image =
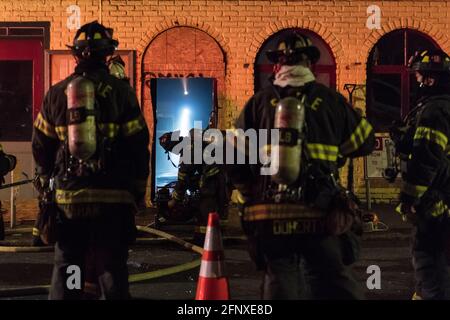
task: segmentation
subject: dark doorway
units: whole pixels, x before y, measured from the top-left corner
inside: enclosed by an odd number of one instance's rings
[[[2,131],[1,141],[30,141],[32,131],[33,117],[39,109],[43,99],[44,78],[43,75],[43,47],[42,40],[33,39],[21,40],[0,39],[0,109],[1,111],[0,124]]]
[[[33,64],[31,60],[24,60],[22,61],[0,61],[0,109],[2,113],[0,119],[1,135],[1,139],[12,141],[30,140],[32,131],[32,112]]]

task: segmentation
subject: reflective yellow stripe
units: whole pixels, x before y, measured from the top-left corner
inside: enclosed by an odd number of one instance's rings
[[[195,226],[194,232],[197,233],[199,233],[206,234],[207,228],[206,226]]]
[[[175,191],[173,191],[172,194],[172,198],[178,201],[180,201],[184,198]]]
[[[99,123],[98,126],[103,135],[107,136],[108,138],[112,138],[116,137],[119,133],[120,129],[120,125],[119,125],[115,123]],[[57,135],[60,140],[63,141],[66,139],[67,135],[67,126],[56,126],[55,129]]]
[[[44,119],[41,113],[42,112],[39,112],[36,118],[34,123],[34,127],[43,133],[47,136],[51,138],[57,138],[57,134],[56,134],[54,126]]]
[[[34,227],[32,229],[32,235],[35,236],[39,236],[40,234],[40,233],[39,229],[38,229]]]
[[[414,197],[419,197],[423,195],[427,190],[428,188],[427,186],[423,186],[410,184],[405,182],[402,186],[401,191],[402,192],[408,195],[410,195]]]
[[[414,137],[414,140],[417,140],[424,139],[435,143],[442,147],[443,150],[445,150],[447,145],[448,139],[445,134],[438,130],[433,129],[426,127],[418,127],[416,130]]]
[[[1,144],[0,145],[0,152],[3,152],[3,148]]]
[[[239,190],[235,189],[236,195],[236,200],[238,204],[245,204],[246,200],[245,198]]]
[[[437,217],[443,214],[448,209],[447,205],[445,205],[443,201],[439,201],[434,205],[432,209],[431,214],[433,217]]]
[[[209,169],[205,172],[205,176],[208,177],[214,176],[215,175],[219,173],[220,172],[219,168],[215,167],[214,167],[210,169]]]
[[[67,127],[65,126],[56,126],[55,129],[57,135],[60,140],[62,141],[66,140],[67,136]]]
[[[103,135],[107,136],[108,138],[112,138],[116,137],[119,133],[120,129],[120,127],[118,124],[114,123],[99,123],[98,126],[101,131]]]
[[[349,139],[340,146],[340,150],[343,155],[347,155],[357,150],[361,147],[369,136],[373,129],[369,122],[364,118],[362,118],[360,123],[352,134]]]
[[[323,211],[306,206],[293,204],[260,204],[247,207],[244,210],[243,220],[248,221],[270,220],[279,219],[307,218],[323,218],[327,214]]]
[[[412,300],[423,300],[423,298],[417,293],[415,291],[411,299]]]
[[[337,161],[338,153],[338,147],[333,145],[317,144],[308,143],[306,147],[309,155],[312,159],[315,159],[327,161]]]
[[[145,121],[141,115],[140,115],[135,119],[130,121],[123,124],[122,127],[122,131],[125,136],[129,136],[133,135],[146,128],[146,125]]]
[[[134,203],[133,197],[128,191],[122,190],[96,189],[65,190],[57,189],[56,192],[56,203],[64,205],[68,204],[91,203]]]

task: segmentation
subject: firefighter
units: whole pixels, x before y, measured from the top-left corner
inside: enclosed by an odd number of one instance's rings
[[[54,178],[55,200],[57,207],[57,232],[54,265],[49,299],[83,299],[83,294],[86,275],[92,280],[92,274],[96,275],[101,299],[129,299],[128,273],[127,266],[128,246],[135,238],[136,232],[134,217],[137,203],[143,201],[149,169],[148,130],[133,89],[125,82],[108,73],[107,58],[113,54],[119,42],[112,37],[112,30],[95,21],[82,26],[77,32],[70,48],[77,62],[74,73],[51,88],[47,93],[40,111],[35,121],[32,143],[32,149],[38,173],[43,185],[48,185],[50,178]],[[69,266],[78,266],[82,277],[73,283],[81,283],[81,288],[68,286],[68,277],[79,276]]]
[[[0,146],[0,187],[4,182],[4,176],[14,169],[16,165],[17,161],[16,157],[12,155],[8,154],[6,154],[3,150],[1,143]],[[3,212],[1,206],[1,201],[0,203],[0,240],[4,240],[5,235],[4,230]]]
[[[119,54],[115,56],[108,60],[108,67],[110,71],[110,74],[114,76],[119,79],[120,79],[129,83],[130,79],[126,76],[125,67],[125,63]]]
[[[51,217],[54,213],[54,194],[49,185],[45,184],[49,181],[43,178],[35,180],[34,186],[39,195],[39,211],[32,232],[32,246],[37,246],[54,245],[54,229],[51,223]],[[107,63],[110,74],[121,80],[126,81],[129,85],[129,79],[126,75],[125,70],[125,63],[119,54],[110,58]]]
[[[320,59],[320,52],[306,36],[291,31],[279,41],[276,50],[266,52],[268,59],[275,64],[272,83],[250,98],[235,123],[234,139],[226,140],[235,146],[235,152],[249,159],[252,151],[247,130],[267,129],[279,128],[279,143],[260,145],[261,137],[254,151],[264,150],[271,157],[270,165],[278,162],[278,170],[262,173],[262,169],[267,168],[267,162],[261,160],[254,164],[234,164],[228,166],[230,178],[237,190],[242,224],[249,241],[249,252],[257,267],[265,272],[262,290],[262,299],[355,299],[364,298],[350,271],[349,265],[356,260],[359,246],[358,239],[352,231],[358,219],[354,205],[338,182],[338,159],[342,157],[353,158],[369,154],[375,145],[374,133],[370,124],[350,107],[342,95],[316,82],[310,67]],[[307,277],[308,291],[303,278],[304,273]],[[238,140],[248,142],[239,146]]]
[[[222,223],[225,223],[228,213],[228,205],[231,193],[227,179],[225,168],[222,164],[215,163],[209,164],[205,163],[204,158],[201,163],[194,163],[194,139],[198,139],[202,142],[203,150],[210,143],[203,141],[203,134],[207,129],[203,130],[199,129],[190,129],[191,144],[188,146],[192,149],[190,163],[181,162],[179,166],[177,181],[172,194],[172,198],[168,204],[169,210],[180,211],[186,196],[188,190],[192,193],[197,194],[198,200],[198,208],[193,208],[196,221],[193,240],[195,244],[203,245],[206,233],[206,229],[209,213],[214,212],[218,213]],[[214,128],[214,112],[210,117],[208,128]]]
[[[403,183],[401,189],[399,210],[405,219],[413,223],[412,260],[415,273],[416,291],[413,299],[421,298],[426,300],[435,299],[450,299],[450,281],[447,266],[446,246],[448,246],[449,228],[448,207],[450,203],[450,162],[448,156],[448,140],[450,136],[450,82],[450,59],[448,55],[440,50],[427,51],[417,52],[410,60],[409,66],[411,71],[415,72],[416,79],[419,84],[418,99],[416,105],[406,117],[402,126],[393,128],[391,134],[395,143],[396,151],[401,160],[402,176]]]

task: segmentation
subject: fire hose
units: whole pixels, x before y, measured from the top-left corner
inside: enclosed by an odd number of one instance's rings
[[[28,180],[24,180],[12,183],[2,185],[1,187],[0,185],[0,190],[2,189],[6,189],[21,185],[27,184],[35,181],[35,179],[26,179]]]

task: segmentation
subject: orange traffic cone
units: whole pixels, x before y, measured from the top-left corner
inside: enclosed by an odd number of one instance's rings
[[[203,253],[196,295],[196,300],[229,300],[229,290],[228,281],[224,274],[224,254],[220,229],[219,216],[216,212],[209,214]]]

